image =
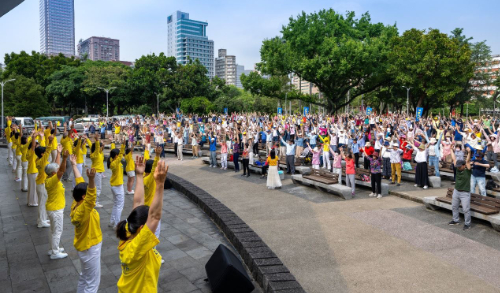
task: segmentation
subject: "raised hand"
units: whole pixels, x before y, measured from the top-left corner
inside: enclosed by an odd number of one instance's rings
[[[142,156],[136,156],[135,165],[135,170],[136,174],[144,174],[145,170],[145,166],[144,157]]]
[[[164,184],[168,172],[168,168],[169,168],[165,161],[161,160],[158,163],[156,168],[154,172],[154,176],[156,184]]]
[[[60,155],[62,153],[63,147],[61,144],[58,144],[57,149],[57,151]]]
[[[70,155],[69,159],[72,165],[75,166],[77,163],[77,159],[75,155],[73,154],[71,155]],[[65,154],[67,152],[66,150]]]
[[[89,179],[89,181],[95,178],[96,172],[97,171],[93,168],[89,169],[86,170],[87,176]]]
[[[66,159],[69,157],[69,151],[67,150],[65,150],[63,154],[63,158]],[[61,149],[62,151],[62,147],[61,145]]]

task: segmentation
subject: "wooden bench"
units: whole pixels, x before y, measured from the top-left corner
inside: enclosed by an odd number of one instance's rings
[[[371,174],[370,170],[368,170],[360,168],[355,168],[355,181],[356,185],[362,186],[366,187],[371,188],[371,181],[363,181],[362,179],[363,175],[367,175],[371,180]],[[382,195],[387,195],[389,191],[389,185],[386,183],[381,182],[381,187]],[[344,165],[342,168],[342,172],[343,176],[341,180],[346,181],[346,168]]]
[[[471,194],[471,202],[470,209],[471,217],[478,218],[489,222],[495,230],[500,232],[500,199],[483,196],[476,194]],[[428,209],[435,210],[442,208],[452,210],[452,200],[453,188],[449,188],[445,197],[435,197],[437,196],[425,197],[423,199],[424,203]],[[461,206],[458,212],[463,213]]]
[[[301,166],[304,160],[302,159],[304,158],[295,158],[294,163],[295,166]],[[285,165],[286,167],[286,159],[281,159],[280,161],[279,159],[279,164],[281,165]]]
[[[361,168],[355,168],[355,180],[359,180],[363,181],[363,175],[367,175],[369,179],[370,177],[371,179],[371,174],[370,170],[365,169]],[[344,165],[342,168],[342,173],[345,178],[346,175],[346,168]]]
[[[417,164],[411,162],[412,170],[410,170],[404,171],[402,168],[401,172],[403,173],[414,174],[416,173],[416,168]],[[429,163],[428,165],[428,176],[434,176],[435,172],[435,170],[434,166],[429,166]]]
[[[500,212],[500,200],[495,198],[491,198],[486,196],[482,196],[478,194],[471,193],[471,199],[470,206],[471,210],[487,215],[496,214]],[[440,201],[445,203],[452,204],[452,196],[454,189],[450,187],[447,191],[446,197],[437,197],[436,200]]]
[[[338,184],[338,174],[327,171],[322,170],[312,169],[311,174],[309,175],[304,175],[303,178],[319,182],[326,184]]]

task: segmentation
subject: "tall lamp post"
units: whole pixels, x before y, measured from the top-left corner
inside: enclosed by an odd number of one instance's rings
[[[1,125],[3,131],[4,129],[4,94],[4,85],[9,82],[14,81],[15,81],[15,79],[11,79],[9,80],[0,82],[1,88],[1,118],[2,120]]]
[[[402,86],[402,87],[407,89],[407,116],[409,113],[409,94],[411,87]]]
[[[106,117],[108,120],[109,114],[109,110],[108,103],[109,105],[108,95],[110,90],[115,89],[117,88],[115,87],[106,88],[98,87],[100,89],[104,90],[106,93],[106,101],[107,113]]]

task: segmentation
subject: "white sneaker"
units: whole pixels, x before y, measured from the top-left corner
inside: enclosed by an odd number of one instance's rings
[[[413,186],[418,187],[418,185],[416,184]]]
[[[161,261],[161,264],[165,263],[165,260],[163,258]]]
[[[427,185],[422,188],[424,189],[428,189],[428,186]]]
[[[65,251],[64,248],[59,248],[59,253],[63,253]],[[49,256],[53,255],[52,254],[52,250],[49,250],[48,253]]]
[[[41,228],[46,228],[50,227],[50,224],[46,222],[41,223],[43,224],[38,224],[38,226],[36,227]]]
[[[378,194],[377,199],[381,199],[382,197],[382,195],[380,194]]]
[[[63,253],[61,252],[55,255],[51,255],[50,258],[51,259],[53,260],[58,259],[62,259],[67,257],[68,255],[67,253]]]
[[[19,182],[22,180],[19,178],[14,181]]]
[[[213,165],[209,165],[209,168],[213,167],[211,166]]]
[[[369,194],[369,197],[373,197],[377,195],[373,193],[373,192]]]
[[[135,191],[134,190],[130,191],[127,190],[126,193],[128,195],[133,195]]]
[[[95,208],[101,208],[104,206],[100,204],[101,203],[96,203]]]

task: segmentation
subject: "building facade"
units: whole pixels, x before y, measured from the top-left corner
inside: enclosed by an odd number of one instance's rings
[[[93,36],[83,41],[82,40],[78,43],[77,48],[78,56],[83,59],[85,55],[88,60],[98,61],[96,60],[109,61],[120,61],[120,47],[118,39],[114,39],[102,37],[97,37]]]
[[[168,56],[174,56],[179,64],[187,64],[189,59],[197,59],[206,67],[208,72],[207,75],[210,79],[214,77],[214,42],[208,39],[206,32],[207,22],[198,21],[189,19],[189,13],[178,11],[167,17],[168,29],[168,47],[167,52]]]
[[[292,80],[292,84],[295,89],[299,90],[303,94],[311,94],[309,95],[319,94],[319,89],[312,83],[308,81],[302,79],[293,73],[291,76]]]
[[[215,75],[220,78],[225,80],[227,85],[232,85],[236,86],[237,80],[237,71],[236,56],[232,55],[227,55],[227,49],[218,49],[218,58],[215,58]]]
[[[75,40],[74,17],[74,0],[40,0],[40,52],[49,55],[57,55],[61,53],[68,57],[75,56]]]
[[[243,86],[241,82],[241,76],[242,74],[249,75],[252,70],[245,70],[245,67],[242,65],[237,65],[237,72],[236,83],[236,87],[243,89]]]

